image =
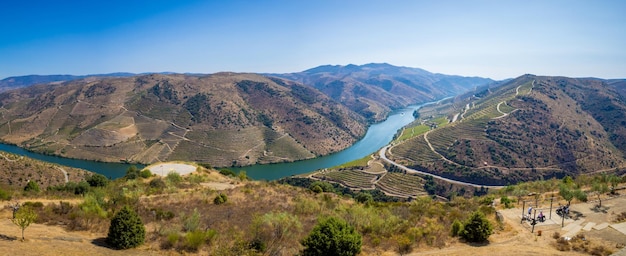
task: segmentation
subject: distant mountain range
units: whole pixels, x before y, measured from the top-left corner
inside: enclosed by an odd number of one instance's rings
[[[400,67],[384,63],[374,63],[359,66],[355,65],[337,66],[327,65],[318,67],[301,72],[285,74],[270,74],[312,86],[339,102],[343,104],[372,121],[379,121],[385,118],[391,110],[414,104],[456,95],[482,85],[494,83],[493,79],[477,77],[466,77],[450,75],[436,74],[418,68]]]

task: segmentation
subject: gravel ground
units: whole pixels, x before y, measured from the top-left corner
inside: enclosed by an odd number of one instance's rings
[[[171,163],[158,163],[160,164],[155,164],[147,167],[152,173],[158,175],[162,176],[166,176],[169,172],[176,172],[180,174],[180,175],[184,175],[189,174],[195,172],[197,167],[192,165],[187,164]]]

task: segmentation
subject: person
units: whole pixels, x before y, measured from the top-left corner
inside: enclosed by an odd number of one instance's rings
[[[529,207],[528,210],[528,215],[530,216],[532,212],[532,207]]]
[[[538,220],[542,222],[545,221],[545,216],[544,216],[542,211],[541,210],[538,216]]]

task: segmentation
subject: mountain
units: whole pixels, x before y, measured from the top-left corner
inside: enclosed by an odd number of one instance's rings
[[[399,67],[384,63],[380,64],[373,63],[359,66],[350,64],[345,66],[333,65],[321,66],[297,73],[279,74],[270,74],[270,75],[295,81],[315,87],[327,95],[365,117],[371,122],[383,120],[391,110],[401,108],[412,104],[421,103],[458,94],[470,90],[477,86],[493,83],[494,81],[488,78],[455,76],[431,73],[420,68]]]
[[[19,88],[26,87],[37,84],[42,84],[58,82],[70,81],[92,77],[129,77],[137,75],[132,73],[119,72],[117,73],[102,74],[86,75],[82,76],[68,75],[34,75],[20,76],[10,77],[0,80],[0,92]]]
[[[611,85],[611,81],[591,78],[573,78],[524,75],[499,86],[468,94],[464,97],[457,97],[450,104],[455,111],[448,114],[449,123],[445,123],[438,128],[407,140],[391,149],[392,158],[410,167],[459,180],[484,184],[503,185],[544,178],[570,176],[601,171],[625,172],[626,163],[624,157],[626,153],[626,100]],[[437,110],[446,109],[442,106],[433,105],[420,109],[420,116],[428,117]],[[423,123],[433,123],[427,119]]]
[[[170,75],[155,74],[113,78],[91,77],[65,82],[36,85],[0,93],[0,140],[31,150],[68,157],[104,161],[125,161],[145,163],[169,160],[187,160],[209,163],[216,166],[245,165],[300,160],[339,151],[351,145],[365,134],[367,120],[313,88],[302,84],[278,78],[269,78],[254,74],[219,73],[205,76],[176,74]]]

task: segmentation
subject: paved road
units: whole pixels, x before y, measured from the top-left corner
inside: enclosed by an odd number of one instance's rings
[[[429,175],[437,179],[438,179],[451,183],[461,185],[465,185],[479,188],[482,187],[496,189],[502,188],[505,186],[496,186],[477,184],[460,181],[454,180],[447,178],[442,177],[437,175],[412,169],[405,166],[392,161],[386,157],[386,152],[390,145],[386,145],[388,146],[383,147],[379,152],[380,157],[385,161],[400,168],[408,173],[415,173],[425,175]]]

